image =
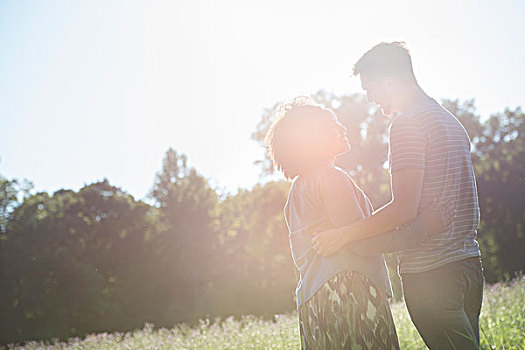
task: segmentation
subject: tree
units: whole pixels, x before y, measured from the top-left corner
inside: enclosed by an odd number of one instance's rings
[[[33,185],[29,181],[25,180],[21,182],[15,179],[9,180],[5,178],[0,174],[0,240],[5,239],[5,235],[9,217],[12,212],[19,204],[19,198],[21,194],[22,199],[28,196]]]
[[[273,315],[284,310],[290,310],[294,308],[293,291],[297,283],[289,248],[287,228],[284,219],[283,208],[286,201],[289,183],[285,182],[270,182],[264,185],[256,185],[251,191],[241,190],[235,195],[227,197],[221,204],[219,239],[219,244],[214,261],[215,269],[215,282],[213,294],[213,313],[220,315],[229,314],[243,315],[244,314]]]
[[[525,262],[521,255],[525,244],[525,219],[523,212],[525,205],[525,183],[524,179],[525,169],[525,115],[519,107],[514,110],[507,109],[502,113],[494,114],[485,122],[483,131],[476,145],[477,160],[475,164],[479,191],[482,222],[479,229],[481,242],[487,257],[484,261],[486,265],[486,278],[490,281],[513,277],[514,272],[525,270]]]
[[[214,268],[211,264],[214,247],[216,240],[216,233],[218,209],[218,197],[216,193],[209,185],[207,180],[197,173],[195,169],[187,166],[187,159],[185,155],[179,155],[173,149],[169,149],[164,157],[162,170],[158,173],[150,195],[159,211],[158,223],[159,227],[159,233],[155,238],[155,245],[157,250],[157,255],[160,259],[155,262],[159,273],[165,277],[165,282],[159,290],[158,300],[165,305],[169,305],[165,323],[173,322],[173,317],[186,320],[204,316],[206,312],[205,305],[200,303],[211,279],[210,271]]]
[[[127,293],[118,293],[139,285],[136,281],[137,271],[131,276],[127,272],[143,254],[140,250],[143,246],[148,206],[144,203],[134,201],[131,196],[112,186],[106,180],[85,187],[78,192],[63,189],[50,196],[46,193],[38,193],[27,198],[13,212],[10,218],[5,241],[0,252],[2,282],[1,297],[2,302],[1,335],[2,342],[32,339],[46,339],[52,336],[63,338],[108,329],[135,328],[143,324],[143,320],[130,318],[127,309],[130,305]],[[133,277],[126,282],[125,277]]]

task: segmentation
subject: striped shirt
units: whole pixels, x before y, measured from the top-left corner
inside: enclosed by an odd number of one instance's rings
[[[407,111],[396,116],[393,120],[389,130],[389,166],[391,174],[402,169],[424,169],[423,185],[418,213],[435,199],[440,203],[450,203],[457,209],[450,230],[433,236],[416,248],[403,250],[399,254],[399,273],[415,273],[431,270],[454,261],[480,256],[479,248],[476,238],[479,221],[479,208],[477,191],[470,153],[470,141],[466,131],[456,118],[433,99],[429,98],[413,106]]]

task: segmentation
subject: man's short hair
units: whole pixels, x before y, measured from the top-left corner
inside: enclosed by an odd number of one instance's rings
[[[269,157],[278,170],[283,172],[287,179],[292,179],[326,156],[326,148],[322,140],[324,129],[328,124],[329,119],[334,117],[333,112],[316,103],[312,98],[302,96],[296,98],[291,102],[280,105],[275,114],[275,118],[267,133],[265,140],[265,144]]]
[[[409,82],[416,82],[413,70],[411,58],[409,51],[405,46],[405,42],[392,42],[390,43],[382,42],[371,49],[362,56],[355,64],[353,70],[354,75],[359,75],[374,79],[379,78],[383,78],[388,76],[400,79]]]

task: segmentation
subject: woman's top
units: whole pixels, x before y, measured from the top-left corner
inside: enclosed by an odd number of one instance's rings
[[[363,256],[353,253],[345,247],[328,257],[321,256],[314,251],[311,241],[315,233],[341,226],[331,220],[326,210],[327,205],[338,202],[338,196],[350,196],[356,205],[348,208],[348,219],[356,216],[356,210],[360,212],[358,217],[363,218],[371,214],[371,205],[365,194],[355,185],[350,177],[341,170],[328,163],[322,163],[309,171],[296,177],[293,181],[285,208],[285,216],[289,231],[289,238],[292,257],[301,277],[296,290],[297,308],[314,295],[317,290],[333,276],[346,269],[351,269],[365,275],[388,295],[393,295],[383,254],[377,255]],[[348,221],[345,225],[352,223]]]

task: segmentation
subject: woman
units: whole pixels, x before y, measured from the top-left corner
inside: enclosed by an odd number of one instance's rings
[[[302,97],[280,107],[265,139],[269,155],[278,169],[283,172],[287,179],[293,179],[284,212],[288,228],[292,256],[300,277],[296,292],[296,296],[300,325],[302,349],[399,349],[397,335],[387,299],[392,295],[389,278],[383,255],[375,253],[359,255],[346,246],[328,257],[319,255],[314,251],[311,241],[314,233],[346,225],[371,214],[372,208],[368,199],[348,175],[334,165],[335,156],[350,150],[345,128],[331,111],[316,104],[311,99]],[[428,234],[420,234],[422,225],[415,231],[407,227],[398,229],[396,234],[403,234],[417,242]],[[433,212],[425,223],[441,221],[441,216]]]

